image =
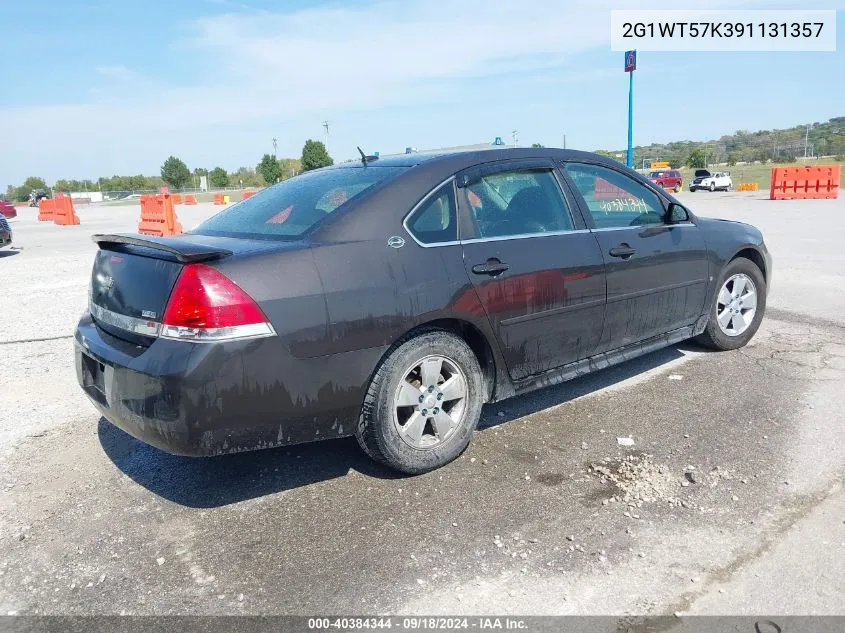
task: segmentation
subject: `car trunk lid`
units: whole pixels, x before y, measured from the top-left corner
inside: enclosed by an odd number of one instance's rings
[[[241,252],[251,250],[248,240],[192,235],[172,237],[110,234],[93,236],[93,241],[101,247],[94,261],[89,291],[89,309],[97,324],[110,334],[140,345],[150,345],[159,332],[162,318],[171,293],[184,266],[191,263],[208,262],[230,257],[237,251]]]

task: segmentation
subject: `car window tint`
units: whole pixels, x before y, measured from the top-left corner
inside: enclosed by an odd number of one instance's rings
[[[572,179],[577,189],[584,199],[597,228],[621,227],[663,223],[665,212],[659,197],[649,189],[627,176],[614,170],[597,165],[576,163],[567,163],[565,169]]]
[[[551,170],[545,169],[531,169],[502,172],[486,175],[462,189],[463,190],[480,238],[573,230],[572,219],[558,184]]]
[[[409,219],[407,223],[409,230],[416,239],[425,244],[452,242],[457,240],[457,232],[456,209],[453,184],[449,182],[429,197],[425,201]]]
[[[192,233],[252,238],[296,239],[330,214],[335,212],[372,187],[403,172],[406,167],[368,166],[320,170],[306,173],[267,188],[215,215],[198,226]]]

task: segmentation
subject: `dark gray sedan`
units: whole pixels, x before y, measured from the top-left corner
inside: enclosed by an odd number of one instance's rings
[[[698,217],[650,181],[614,161],[590,153],[540,148],[368,158],[294,177],[220,212],[186,235],[164,239],[134,235],[97,235],[89,308],[75,332],[78,381],[104,417],[127,432],[168,452],[189,455],[209,455],[354,435],[368,455],[403,472],[420,473],[450,462],[467,447],[483,405],[581,375],[692,337],[719,350],[743,347],[758,329],[764,312],[772,261],[758,229],[745,224]]]

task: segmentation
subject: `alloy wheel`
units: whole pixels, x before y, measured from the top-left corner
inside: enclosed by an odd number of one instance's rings
[[[743,273],[739,273],[732,276],[725,281],[718,295],[716,308],[717,320],[720,330],[728,336],[740,336],[752,325],[757,309],[757,295],[756,288],[751,278]]]
[[[422,359],[405,371],[395,392],[393,411],[393,423],[403,441],[415,449],[430,449],[445,442],[462,423],[467,407],[468,388],[465,375],[455,362],[443,356],[433,355]]]

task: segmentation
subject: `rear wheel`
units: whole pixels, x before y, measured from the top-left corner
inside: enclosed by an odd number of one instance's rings
[[[679,193],[681,189],[681,188],[680,184],[676,184],[674,188],[674,193]]]
[[[765,311],[767,287],[762,272],[752,261],[744,258],[736,258],[725,267],[720,278],[718,290],[714,299],[706,329],[697,339],[700,343],[719,350],[730,350],[742,347],[752,338],[760,326]]]
[[[447,464],[464,451],[478,422],[483,402],[483,384],[481,371],[474,353],[463,340],[451,333],[439,330],[429,330],[406,340],[393,350],[378,369],[367,392],[356,432],[359,444],[370,457],[400,471],[411,474],[423,473]]]

